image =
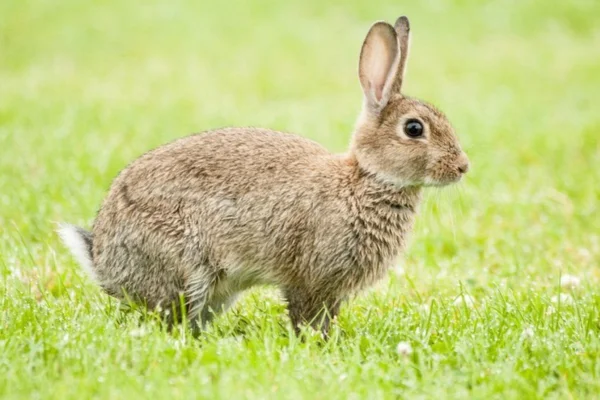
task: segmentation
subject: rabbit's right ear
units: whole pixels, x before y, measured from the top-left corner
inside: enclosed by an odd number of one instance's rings
[[[360,56],[359,67],[359,78],[365,96],[365,100],[370,109],[377,112],[381,110],[388,102],[396,75],[398,67],[400,55],[397,36],[395,29],[390,24],[383,22],[376,22],[370,29],[363,43]]]
[[[394,26],[397,35],[400,54],[400,59],[396,74],[396,77],[392,91],[395,93],[401,93],[403,84],[410,44],[410,26],[408,18],[405,16],[400,16],[397,20]]]

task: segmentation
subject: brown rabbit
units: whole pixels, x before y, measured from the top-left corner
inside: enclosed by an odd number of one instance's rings
[[[318,144],[299,136],[258,128],[226,128],[186,137],[147,153],[122,171],[115,180],[97,216],[91,233],[70,225],[61,225],[60,235],[76,257],[108,294],[121,299],[130,299],[151,309],[162,309],[170,323],[178,321],[177,313],[183,300],[188,320],[197,329],[210,320],[213,314],[228,308],[243,290],[258,284],[278,285],[285,297],[294,328],[305,322],[327,333],[330,319],[337,315],[342,300],[382,278],[403,249],[408,234],[412,228],[423,186],[440,186],[457,182],[468,169],[469,164],[446,117],[432,106],[401,94],[409,46],[409,20],[401,16],[394,26],[379,21],[370,28],[362,46],[359,65],[359,77],[364,93],[364,101],[349,150],[344,154],[332,154]]]

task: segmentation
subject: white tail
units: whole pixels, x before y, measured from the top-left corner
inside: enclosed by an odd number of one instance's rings
[[[98,280],[93,269],[92,256],[92,234],[89,232],[83,229],[73,225],[60,223],[57,232],[65,245],[67,246],[76,260],[93,279]]]

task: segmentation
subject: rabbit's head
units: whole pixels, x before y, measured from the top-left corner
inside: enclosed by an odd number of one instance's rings
[[[363,109],[353,137],[352,150],[361,168],[374,175],[383,181],[401,186],[440,186],[459,181],[469,168],[468,158],[461,149],[453,128],[443,113],[431,105],[403,95],[401,91],[408,53],[410,27],[407,17],[400,17],[396,22],[394,27],[385,22],[377,22],[370,29],[364,41],[360,55],[359,76],[364,95]]]

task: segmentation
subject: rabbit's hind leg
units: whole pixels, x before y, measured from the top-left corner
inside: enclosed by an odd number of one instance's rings
[[[213,296],[209,302],[205,306],[201,314],[201,319],[205,324],[210,322],[219,314],[226,311],[234,304],[240,294],[236,292],[216,292]]]
[[[307,324],[316,330],[320,330],[324,338],[328,338],[328,335],[331,321],[338,315],[341,302],[341,296],[331,290],[313,291],[304,290],[300,288],[288,288],[283,291],[288,304],[289,316],[291,320],[293,327],[298,335],[301,331],[301,325]]]

